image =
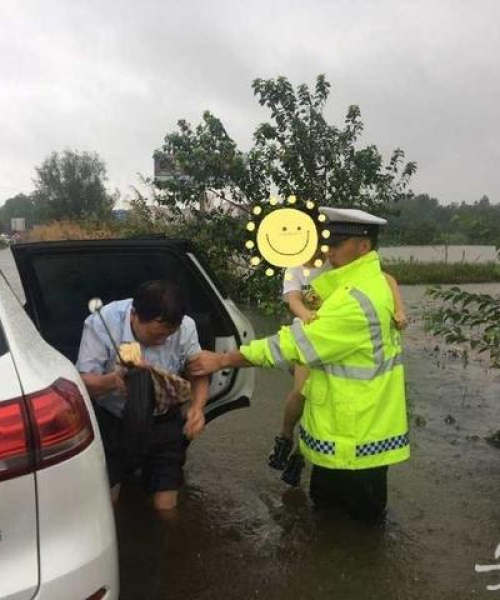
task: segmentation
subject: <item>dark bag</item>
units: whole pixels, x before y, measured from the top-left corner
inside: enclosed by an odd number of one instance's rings
[[[155,403],[154,385],[149,369],[131,368],[126,376],[126,382],[128,393],[128,397],[124,408],[123,417],[124,438],[128,464],[130,469],[135,469],[140,463],[142,458],[147,452],[150,442],[153,424],[153,414]]]

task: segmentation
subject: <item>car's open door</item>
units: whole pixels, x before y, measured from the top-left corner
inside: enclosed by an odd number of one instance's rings
[[[99,296],[104,303],[130,297],[141,282],[154,279],[164,279],[181,285],[186,293],[189,314],[196,322],[201,345],[206,350],[229,351],[253,338],[253,329],[248,321],[226,295],[192,245],[188,241],[159,239],[133,240],[95,240],[17,244],[12,249],[26,297],[26,309],[45,340],[71,360],[76,360],[84,320],[88,315],[88,299]],[[253,389],[253,370],[234,370],[230,369],[212,376],[210,401],[207,407],[207,418],[212,418],[233,408],[248,405]]]

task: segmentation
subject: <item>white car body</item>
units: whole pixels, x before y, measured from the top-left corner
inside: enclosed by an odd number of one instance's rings
[[[0,274],[0,600],[118,600],[119,593],[117,544],[102,442],[89,397],[74,364],[87,300],[96,295],[113,298],[112,286],[135,288],[138,279],[162,278],[166,267],[181,272],[191,292],[191,302],[203,346],[225,353],[254,338],[254,330],[247,319],[221,289],[189,244],[181,241],[114,241],[23,244],[12,246],[26,298],[25,307],[17,298],[4,274]],[[206,411],[207,422],[229,410],[249,405],[254,387],[254,369],[228,369],[213,376]],[[67,393],[80,408],[77,417],[39,413],[35,407]],[[53,429],[69,427],[73,421],[83,428],[66,443],[76,443],[74,452],[62,443],[61,461],[51,455]],[[124,272],[107,282],[106,274],[112,272],[115,262]],[[26,429],[26,438],[19,448],[19,431]],[[95,282],[90,282],[89,270],[95,262]],[[49,446],[42,446],[46,434]]]
[[[0,321],[7,347],[6,351],[0,358],[0,433],[7,437],[11,421],[2,418],[2,406],[15,399],[22,401],[47,389],[62,378],[77,386],[91,421],[94,436],[89,445],[77,454],[50,466],[38,469],[29,468],[27,473],[0,481],[0,599],[5,600],[28,600],[32,598],[52,600],[85,600],[101,589],[106,592],[100,597],[107,600],[118,600],[118,567],[116,537],[101,439],[89,398],[77,371],[71,363],[43,340],[10,289],[4,278],[0,274]],[[0,477],[8,468],[0,453]]]

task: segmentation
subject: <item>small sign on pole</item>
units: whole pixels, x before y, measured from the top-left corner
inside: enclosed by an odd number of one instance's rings
[[[12,218],[11,221],[11,230],[14,232],[20,232],[25,231],[26,228],[25,223],[25,218]]]
[[[154,156],[154,178],[156,182],[168,182],[176,179],[185,182],[189,181],[190,177],[184,174],[173,154],[168,154],[164,153],[162,154],[158,154]]]

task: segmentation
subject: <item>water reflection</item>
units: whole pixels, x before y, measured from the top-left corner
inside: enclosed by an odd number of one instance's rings
[[[287,373],[259,370],[251,408],[230,413],[212,422],[203,436],[191,447],[187,468],[188,481],[177,518],[168,523],[159,520],[137,484],[133,481],[124,486],[117,513],[123,600],[248,599],[285,600],[444,599],[492,598],[486,587],[492,580],[475,571],[475,565],[492,563],[492,550],[500,543],[498,489],[500,474],[500,452],[485,442],[485,437],[500,427],[500,375],[473,359],[465,369],[461,361],[448,354],[423,332],[418,317],[422,309],[424,287],[402,287],[413,320],[405,336],[412,447],[412,460],[389,470],[389,512],[386,527],[376,530],[355,523],[340,513],[326,515],[312,510],[306,490],[289,490],[265,463],[273,438],[280,426],[285,396],[292,382]],[[278,325],[272,318],[251,314],[258,334],[274,333]],[[476,291],[498,293],[498,284],[463,286]]]

